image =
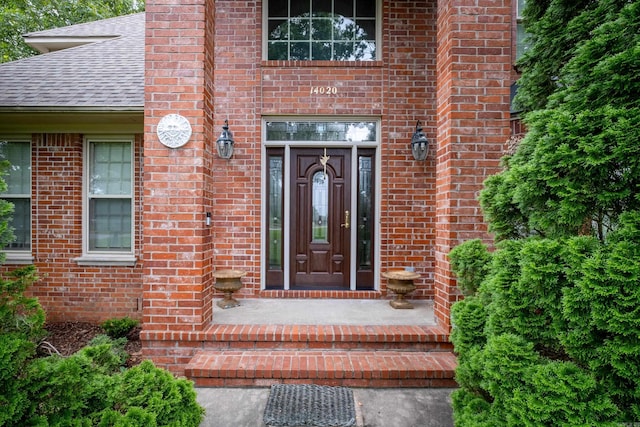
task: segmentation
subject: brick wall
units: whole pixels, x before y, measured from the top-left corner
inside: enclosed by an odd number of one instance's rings
[[[476,200],[484,178],[499,171],[499,161],[510,133],[509,120],[509,93],[511,62],[511,1],[480,0],[475,1],[440,2],[438,12],[438,37],[441,42],[438,49],[438,130],[436,201],[437,205],[436,240],[435,295],[436,314],[443,325],[449,325],[449,306],[461,297],[457,291],[447,256],[450,250],[463,241],[475,238],[488,239],[482,213]]]
[[[436,106],[436,62],[437,40],[436,1],[416,1],[412,2],[385,2],[384,11],[383,44],[385,76],[383,90],[385,96],[383,107],[382,145],[380,152],[382,156],[382,200],[381,213],[382,229],[381,270],[388,270],[412,266],[422,277],[415,282],[420,286],[411,296],[418,297],[433,297],[433,282],[435,223],[435,150],[437,111]],[[429,156],[425,162],[418,162],[413,159],[410,147],[411,138],[418,120],[422,122],[425,133],[431,144]]]
[[[46,312],[48,321],[78,321],[99,322],[107,319],[128,316],[141,319],[142,268],[140,264],[133,267],[90,267],[80,266],[74,260],[82,255],[83,135],[77,134],[37,134],[32,137],[32,252],[40,280],[29,289],[28,293],[38,298]],[[140,202],[141,168],[138,160],[135,165],[135,178],[138,185],[134,191],[138,207]],[[141,238],[140,229],[136,227],[135,244],[137,251],[136,255],[140,257]],[[135,159],[141,159],[141,134],[135,142]],[[10,270],[19,266],[7,264],[2,269]],[[135,222],[139,224],[139,210],[135,210]]]
[[[205,223],[206,213],[209,208],[211,145],[205,144],[205,76],[203,64],[205,57],[205,1],[154,1],[146,3],[145,92],[145,152],[144,163],[145,179],[143,199],[144,259],[144,311],[143,322],[146,331],[181,331],[200,330],[211,318],[211,237]],[[193,133],[188,144],[178,149],[167,148],[160,143],[156,134],[156,127],[161,118],[170,113],[180,114],[190,121]]]
[[[380,172],[381,270],[411,266],[422,276],[413,297],[434,298],[439,321],[447,327],[450,304],[459,298],[447,259],[450,249],[468,238],[488,238],[476,197],[486,176],[496,172],[509,132],[509,86],[511,74],[511,0],[383,2],[381,55],[378,61],[345,64],[262,61],[262,1],[147,0],[144,138],[136,137],[136,181],[144,187],[136,187],[136,245],[139,261],[135,267],[80,267],[72,260],[82,254],[82,134],[33,136],[33,254],[42,279],[31,290],[50,313],[49,320],[100,320],[127,315],[144,320],[147,354],[169,367],[183,362],[193,350],[174,346],[172,333],[198,333],[212,321],[212,271],[216,268],[241,268],[248,271],[242,297],[260,296],[261,134],[262,117],[282,115],[361,116],[381,119]],[[188,144],[178,150],[161,146],[155,133],[159,120],[168,113],[178,113],[188,118],[194,132]],[[417,120],[421,120],[432,147],[427,162],[415,162],[408,147]],[[236,140],[236,151],[232,160],[219,160],[213,144],[227,118]],[[311,86],[336,86],[339,92],[333,96],[311,94]],[[212,226],[205,226],[206,212],[212,213]],[[142,298],[144,317],[139,310]]]
[[[216,176],[212,202],[213,206],[216,266],[241,267],[250,271],[241,294],[256,295],[260,287],[260,165],[261,117],[270,115],[337,116],[362,116],[382,119],[380,155],[382,159],[381,220],[381,269],[414,267],[421,275],[415,297],[432,297],[435,189],[434,154],[423,164],[412,159],[409,144],[417,120],[422,120],[427,137],[434,141],[436,136],[435,85],[436,38],[435,1],[401,2],[385,2],[383,9],[382,48],[378,61],[336,63],[328,61],[263,61],[261,38],[261,2],[226,1],[215,3],[214,91],[213,95],[214,127],[218,132],[224,119],[228,118],[236,140],[236,151],[233,158],[222,165]],[[336,86],[336,95],[311,94],[310,88]]]
[[[414,297],[434,297],[440,323],[449,326],[449,307],[458,297],[446,254],[464,239],[488,236],[476,198],[486,176],[498,170],[499,158],[509,133],[509,79],[511,51],[511,2],[491,0],[440,2],[433,0],[383,3],[381,56],[378,61],[363,63],[300,62],[264,61],[262,57],[262,1],[186,1],[178,5],[166,0],[147,1],[147,33],[145,143],[145,264],[144,277],[146,354],[168,367],[183,364],[194,350],[189,344],[177,345],[171,340],[203,329],[211,319],[211,270],[219,268],[241,268],[248,271],[240,296],[260,296],[261,138],[262,117],[285,115],[320,116],[363,116],[381,119],[381,142],[378,153],[381,158],[381,270],[413,266],[421,275]],[[189,144],[178,150],[165,149],[157,140],[154,127],[164,114],[177,112],[189,118],[195,131]],[[426,163],[414,161],[408,143],[419,119],[433,145]],[[218,159],[213,144],[227,118],[237,143],[232,160]],[[339,91],[335,96],[311,94],[312,86],[335,86]],[[212,212],[212,226],[204,227],[204,212]],[[194,259],[185,259],[185,252],[193,253]],[[188,33],[188,43],[181,39]]]

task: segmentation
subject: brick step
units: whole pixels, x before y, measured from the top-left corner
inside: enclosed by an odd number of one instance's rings
[[[267,386],[278,383],[290,383],[358,387],[455,387],[454,372],[457,362],[453,352],[379,351],[304,350],[300,351],[278,350],[218,351],[198,351],[185,368],[185,375],[201,387]]]
[[[369,326],[347,325],[227,325],[215,324],[205,331],[203,350],[244,350],[255,349],[259,350],[308,349],[351,350],[392,350],[415,351],[451,351],[452,347],[447,333],[435,326],[410,326],[377,325]]]

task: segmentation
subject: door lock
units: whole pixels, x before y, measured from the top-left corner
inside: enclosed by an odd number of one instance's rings
[[[345,229],[349,229],[350,227],[350,212],[349,210],[345,210],[344,215],[344,223],[340,225],[342,226],[340,227],[344,227]]]

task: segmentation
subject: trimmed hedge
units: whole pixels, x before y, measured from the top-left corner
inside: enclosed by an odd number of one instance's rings
[[[453,394],[455,426],[613,426],[640,421],[640,212],[628,212],[622,216],[617,230],[604,241],[589,237],[555,239],[529,238],[501,242],[490,256],[488,273],[483,276],[475,294],[455,304],[452,309],[453,330],[451,337],[460,360],[456,373],[460,389]],[[466,243],[462,245],[473,245],[476,253],[477,243]]]

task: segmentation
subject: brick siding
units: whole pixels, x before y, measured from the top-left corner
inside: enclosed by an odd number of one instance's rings
[[[31,290],[44,305],[51,320],[99,320],[127,315],[143,319],[147,338],[170,332],[198,333],[214,320],[212,309],[214,269],[233,267],[248,271],[240,297],[281,296],[282,291],[261,291],[261,118],[275,115],[379,117],[381,173],[380,204],[380,271],[411,266],[421,275],[412,297],[433,298],[441,326],[449,328],[449,306],[459,298],[447,256],[453,246],[474,237],[490,240],[476,199],[485,177],[499,170],[499,160],[509,136],[509,86],[511,78],[511,1],[505,0],[383,2],[381,40],[377,61],[340,63],[326,62],[266,61],[262,59],[262,1],[147,0],[144,138],[136,139],[136,245],[139,261],[135,267],[81,267],[71,260],[82,254],[82,135],[34,135],[34,165],[34,253],[42,280]],[[155,133],[159,119],[172,112],[188,117],[194,133],[187,145],[176,150],[162,146]],[[170,365],[182,362],[193,353],[190,344],[181,351],[160,339],[147,345],[147,354]],[[432,148],[426,162],[413,161],[409,144],[417,120],[421,121]],[[234,134],[237,146],[232,160],[219,159],[213,144],[226,118]],[[337,95],[312,95],[311,86],[336,86]],[[387,297],[384,279],[375,297]],[[207,212],[213,217],[211,226],[204,225]],[[143,313],[138,311],[142,297]]]
[[[82,253],[83,134],[34,134],[32,140],[32,252],[39,279],[27,292],[37,298],[47,313],[47,321],[76,321],[99,322],[111,318],[124,317],[141,318],[142,268],[140,263],[133,267],[81,266],[75,261]],[[135,171],[135,198],[139,207],[142,177],[140,161],[143,135],[137,135],[135,142]],[[134,220],[136,224],[135,245],[139,259],[141,253],[140,212],[136,209]],[[19,266],[7,263],[2,270],[11,270]]]

